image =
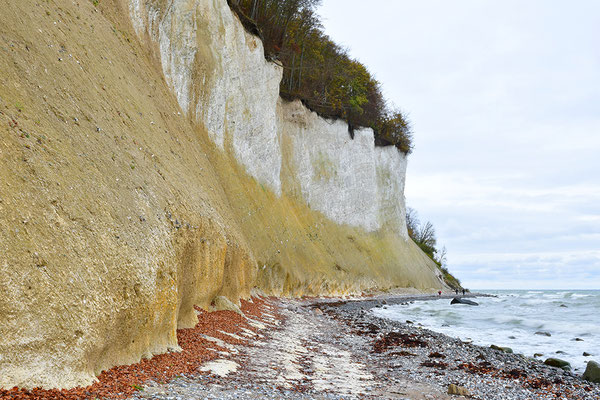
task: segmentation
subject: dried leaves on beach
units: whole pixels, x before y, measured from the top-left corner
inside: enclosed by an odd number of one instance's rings
[[[95,398],[124,399],[142,388],[145,382],[151,380],[161,382],[166,382],[178,376],[185,374],[197,373],[198,368],[208,361],[218,358],[218,351],[228,351],[215,343],[206,339],[207,336],[223,340],[231,343],[236,340],[227,334],[238,334],[244,330],[254,331],[258,330],[248,323],[248,319],[232,311],[226,311],[208,312],[197,308],[199,322],[193,329],[182,329],[177,331],[178,342],[182,352],[161,354],[148,359],[143,359],[137,364],[115,367],[101,373],[98,377],[98,382],[86,388],[76,388],[68,390],[47,390],[36,388],[30,390],[15,388],[8,390],[0,390],[0,399],[27,400],[43,400],[50,399],[69,400]],[[255,298],[252,302],[242,300],[242,310],[246,316],[260,320],[263,313],[269,306],[267,301]]]
[[[381,353],[387,350],[392,347],[399,346],[411,348],[418,347],[426,347],[427,343],[415,337],[415,335],[405,334],[400,333],[392,331],[385,334],[379,339],[376,340],[373,346],[373,351],[376,353]]]

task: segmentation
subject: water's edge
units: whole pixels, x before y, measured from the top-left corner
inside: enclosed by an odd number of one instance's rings
[[[528,357],[536,357],[542,361],[548,358],[560,358],[570,362],[576,372],[582,373],[589,360],[593,359],[600,342],[597,333],[600,326],[600,320],[595,316],[594,309],[600,298],[600,292],[588,291],[495,291],[491,293],[478,293],[468,297],[481,297],[479,307],[455,305],[435,300],[452,298],[454,296],[421,296],[410,298],[386,300],[380,304],[369,302],[369,308],[376,317],[402,322],[409,320],[421,327],[480,346],[487,347],[493,344],[513,348],[516,353],[520,353]]]

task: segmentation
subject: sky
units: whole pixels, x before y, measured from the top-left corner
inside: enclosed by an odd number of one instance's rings
[[[600,0],[559,0],[418,0],[323,0],[319,10],[326,33],[349,51],[350,55],[365,64],[382,84],[386,98],[408,116],[413,126],[415,150],[409,159],[405,196],[409,207],[416,209],[421,221],[431,221],[435,226],[439,245],[447,248],[448,267],[466,287],[476,289],[600,289]]]

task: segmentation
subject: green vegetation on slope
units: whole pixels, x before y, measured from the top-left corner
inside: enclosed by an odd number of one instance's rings
[[[411,208],[407,208],[406,220],[407,224],[407,229],[410,237],[419,247],[419,248],[433,260],[441,271],[445,283],[453,289],[462,289],[461,282],[449,272],[446,265],[446,248],[444,247],[440,250],[436,249],[437,241],[435,231],[433,224],[429,221],[423,224],[419,220],[416,211]]]
[[[321,0],[227,0],[248,31],[262,38],[267,59],[280,60],[284,68],[284,74],[280,89],[281,96],[287,99],[300,99],[307,107],[325,117],[345,119],[348,123],[352,134],[354,127],[371,127],[375,132],[377,146],[394,145],[406,154],[412,151],[412,135],[409,123],[402,113],[388,106],[381,92],[380,84],[369,72],[363,64],[350,58],[346,50],[338,45],[325,34],[315,10]]]

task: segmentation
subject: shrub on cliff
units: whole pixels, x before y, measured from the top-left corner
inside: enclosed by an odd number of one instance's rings
[[[379,141],[384,141],[396,145],[397,148],[407,154],[409,154],[412,150],[412,133],[409,121],[405,117],[400,111],[394,111],[381,117],[378,124],[377,129],[378,134],[377,139]]]
[[[435,262],[442,274],[445,283],[453,289],[462,289],[461,282],[450,273],[446,265],[446,249],[444,246],[441,250],[437,249],[437,240],[433,224],[429,221],[423,224],[419,220],[418,216],[415,210],[409,207],[406,215],[407,229],[409,236],[421,249],[425,253]]]
[[[324,34],[319,18],[314,11],[321,0],[228,0],[231,7],[238,15],[248,31],[259,36],[263,40],[266,58],[280,60],[284,68],[284,74],[280,89],[282,97],[290,100],[299,98],[310,109],[325,117],[342,119],[348,122],[351,131],[356,127],[371,127],[375,132],[376,144],[380,146],[393,145],[405,153],[412,151],[412,137],[409,125],[402,113],[390,110],[382,94],[379,82],[374,78],[363,64],[350,58],[347,52]]]

